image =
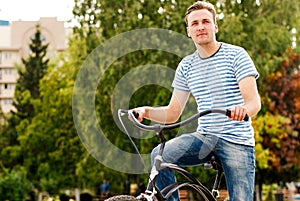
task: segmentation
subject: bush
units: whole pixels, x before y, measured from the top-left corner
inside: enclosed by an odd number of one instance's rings
[[[26,173],[25,169],[13,170],[10,172],[6,169],[3,170],[5,171],[0,174],[0,200],[21,200],[19,201],[25,200],[28,194],[32,191],[33,187],[33,186],[26,177]]]

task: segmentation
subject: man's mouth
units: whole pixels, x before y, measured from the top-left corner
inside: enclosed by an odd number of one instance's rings
[[[202,37],[208,35],[205,33],[198,33],[197,36]]]

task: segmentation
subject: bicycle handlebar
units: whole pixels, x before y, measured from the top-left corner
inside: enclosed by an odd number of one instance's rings
[[[139,114],[132,110],[129,110],[119,109],[119,114],[128,114],[130,120],[138,127],[142,129],[150,131],[154,131],[159,132],[163,130],[174,129],[187,124],[193,121],[194,120],[199,118],[205,115],[212,113],[218,113],[223,114],[229,117],[231,116],[231,110],[227,109],[211,109],[200,112],[180,122],[171,124],[161,124],[147,125],[143,124],[138,121],[137,120],[137,116],[135,116]],[[249,116],[246,114],[245,118],[242,120],[247,121],[249,120]]]

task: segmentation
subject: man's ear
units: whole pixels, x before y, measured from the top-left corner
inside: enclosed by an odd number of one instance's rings
[[[219,24],[215,23],[215,33],[218,33],[218,25]]]
[[[191,37],[189,33],[189,29],[190,28],[186,27],[187,31],[187,36],[190,37]]]

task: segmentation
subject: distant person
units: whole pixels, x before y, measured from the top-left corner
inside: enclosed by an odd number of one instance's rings
[[[106,195],[107,196],[110,192],[110,186],[109,182],[105,179],[104,179],[101,185],[101,195]]]
[[[130,184],[130,195],[136,196],[134,195],[136,195],[138,190],[138,186],[136,182],[134,182]]]
[[[144,183],[142,182],[140,182],[139,185],[138,189],[139,187],[139,193],[144,193],[146,191],[146,187]]]

